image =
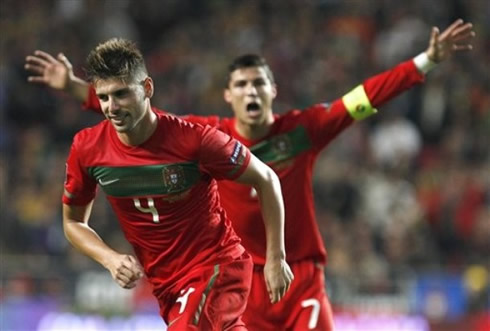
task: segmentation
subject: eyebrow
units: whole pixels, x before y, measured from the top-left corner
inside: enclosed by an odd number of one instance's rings
[[[115,94],[128,91],[130,90],[129,87],[122,87],[124,88],[117,89],[108,93],[96,93],[96,96],[100,98],[102,96],[108,95],[111,94]]]

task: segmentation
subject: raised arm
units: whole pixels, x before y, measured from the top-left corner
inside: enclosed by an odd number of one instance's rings
[[[475,36],[472,23],[465,23],[459,18],[441,33],[437,27],[433,27],[427,49],[408,61],[403,62],[392,68],[368,78],[360,84],[340,98],[331,103],[327,112],[323,111],[324,106],[315,107],[317,114],[311,124],[311,131],[320,149],[356,120],[362,120],[377,112],[377,108],[415,85],[423,82],[427,73],[441,62],[448,60],[454,52],[467,51],[472,49],[471,39]]]
[[[28,81],[32,83],[43,84],[57,90],[64,90],[80,102],[85,102],[88,96],[89,90],[89,84],[74,74],[72,65],[63,53],[59,53],[56,58],[44,51],[36,50],[33,55],[30,55],[26,57],[25,69],[29,71],[32,75],[28,77]]]
[[[123,288],[130,289],[135,287],[137,280],[143,276],[143,271],[141,266],[134,256],[125,254],[118,253],[108,246],[93,229],[89,227],[88,221],[93,203],[93,201],[84,206],[78,206],[63,204],[63,226],[65,236],[72,245],[78,250],[96,261],[109,270],[114,280]]]
[[[244,172],[236,181],[245,184],[253,186],[257,192],[261,206],[262,213],[265,227],[267,244],[266,253],[266,263],[264,269],[264,275],[271,302],[275,303],[283,297],[289,288],[294,277],[286,261],[285,247],[284,242],[284,208],[280,183],[279,179],[272,169],[252,155],[248,166]]]
[[[432,27],[431,36],[427,50],[425,52],[430,60],[436,63],[442,62],[450,57],[452,53],[462,51],[468,51],[472,49],[471,39],[476,35],[473,29],[472,23],[465,23],[461,18],[455,21],[440,34],[438,27]]]

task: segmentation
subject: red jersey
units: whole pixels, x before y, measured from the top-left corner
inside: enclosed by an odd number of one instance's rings
[[[157,296],[196,266],[217,264],[226,259],[239,257],[244,251],[220,203],[216,179],[233,179],[241,175],[246,168],[250,159],[250,153],[241,143],[212,127],[189,123],[173,116],[158,113],[158,127],[152,136],[139,146],[127,146],[120,141],[115,130],[107,120],[93,127],[82,130],[75,136],[67,163],[67,174],[63,203],[71,205],[85,205],[95,198],[97,183],[101,187],[115,212],[127,239],[131,244],[148,277],[153,284]]]
[[[289,263],[306,259],[314,259],[321,263],[326,263],[326,251],[316,222],[312,186],[313,167],[320,152],[341,132],[352,124],[354,120],[363,118],[366,103],[373,107],[377,107],[416,84],[424,81],[424,75],[419,72],[414,64],[413,59],[400,64],[392,69],[374,76],[364,81],[358,88],[329,104],[318,104],[303,110],[295,109],[283,115],[275,115],[275,120],[267,136],[257,140],[249,140],[241,136],[235,129],[235,118],[204,117],[190,115],[183,117],[188,121],[215,126],[220,130],[229,134],[249,148],[252,153],[275,170],[281,181],[285,210],[285,234],[286,256]],[[252,255],[255,264],[265,265],[266,237],[259,202],[253,190],[248,186],[228,181],[219,181],[219,190],[222,200],[222,204],[231,220],[234,228],[248,252]],[[95,110],[100,109],[96,95],[92,93],[84,106]],[[363,97],[367,100],[357,103]]]

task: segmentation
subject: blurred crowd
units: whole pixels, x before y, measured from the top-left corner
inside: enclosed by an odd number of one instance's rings
[[[27,74],[23,68],[25,56],[39,49],[55,54],[62,52],[71,60],[77,74],[83,77],[84,60],[89,51],[100,42],[115,36],[133,39],[143,51],[157,90],[152,102],[155,106],[177,113],[233,115],[221,96],[228,62],[237,55],[253,52],[264,55],[274,72],[279,92],[274,109],[278,113],[338,98],[369,76],[386,69],[423,51],[428,43],[431,25],[446,28],[456,17],[473,22],[477,35],[472,52],[456,56],[430,73],[425,83],[382,107],[376,116],[351,127],[329,146],[318,161],[314,183],[319,224],[329,253],[327,276],[334,305],[345,287],[360,293],[390,293],[415,274],[437,272],[462,274],[470,295],[470,310],[488,309],[490,257],[490,2],[483,0],[342,1],[338,0],[255,1],[127,0],[22,0],[1,0],[0,5],[0,185],[1,221],[0,244],[4,298],[12,291],[29,291],[29,285],[19,285],[19,280],[30,277],[48,279],[37,291],[64,291],[48,280],[69,278],[94,265],[72,249],[63,236],[60,209],[65,160],[72,137],[77,130],[102,120],[99,116],[82,110],[79,104],[62,93],[26,83]],[[99,197],[92,215],[92,224],[110,245],[126,247],[116,221],[106,203]]]

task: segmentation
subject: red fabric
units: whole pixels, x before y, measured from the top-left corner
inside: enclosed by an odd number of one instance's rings
[[[152,213],[139,210],[133,199],[137,198],[141,203],[141,207],[148,208],[149,196],[106,196],[116,214],[126,238],[132,245],[157,295],[196,266],[214,264],[227,258],[240,256],[244,250],[219,202],[217,183],[213,178],[234,178],[239,176],[246,168],[250,159],[250,152],[242,146],[239,150],[243,157],[237,162],[232,162],[231,157],[240,143],[214,128],[191,124],[169,115],[158,114],[158,127],[154,134],[144,143],[136,147],[127,146],[121,143],[109,121],[104,121],[92,128],[84,129],[75,136],[67,164],[67,177],[63,199],[64,204],[84,205],[95,197],[96,179],[89,174],[88,168],[96,166],[123,168],[191,162],[196,162],[200,170],[197,181],[183,194],[170,195],[176,199],[169,199],[170,194],[165,196],[152,196],[154,206],[158,212],[158,222],[154,221]],[[142,183],[131,183],[136,189]]]
[[[316,265],[313,261],[308,260],[295,263],[290,265],[295,276],[290,289],[282,300],[275,304],[271,304],[268,295],[263,272],[259,267],[253,272],[252,287],[246,311],[243,316],[243,319],[250,330],[273,331],[283,330],[298,331],[311,330],[326,331],[333,330],[333,316],[330,304],[325,291],[324,276],[323,267]]]
[[[184,118],[193,122],[212,125],[234,137],[249,148],[257,147],[266,142],[277,139],[301,126],[306,130],[309,148],[289,159],[278,162],[268,163],[280,177],[285,206],[285,239],[287,259],[294,266],[296,261],[315,260],[326,263],[326,252],[316,221],[313,202],[312,185],[313,168],[318,154],[340,133],[352,124],[353,120],[346,110],[340,97],[329,105],[325,104],[315,105],[305,110],[293,110],[283,115],[276,115],[274,124],[268,136],[256,141],[250,141],[239,135],[234,128],[234,119],[228,118],[220,119],[216,116],[204,117],[189,115]],[[318,297],[323,309],[319,322],[324,331],[331,329],[332,314],[329,310],[330,306],[324,292],[325,286],[322,273],[318,272],[313,281],[306,272],[304,277],[302,267],[292,267],[296,278],[284,301],[276,306],[269,307],[269,300],[263,284],[255,286],[249,300],[249,306],[262,307],[246,310],[251,324],[250,330],[265,330],[269,328],[276,331],[284,327],[280,320],[289,325],[298,325],[295,330],[300,330],[311,315],[311,308],[303,309],[298,305],[301,300]],[[265,262],[265,232],[259,205],[257,198],[253,195],[250,187],[229,181],[219,181],[219,188],[222,204],[247,250],[252,256],[255,264],[262,266]],[[411,59],[387,71],[367,79],[363,84],[368,97],[373,107],[378,107],[414,85],[423,82],[424,76],[418,72]],[[95,109],[100,107],[96,98],[85,104]],[[273,318],[274,314],[281,317],[271,325],[267,323],[267,318]],[[262,273],[255,273],[255,279],[263,279]],[[304,262],[306,270],[311,267],[311,262]],[[292,320],[285,320],[290,316]]]
[[[268,163],[280,177],[285,206],[285,242],[288,262],[297,261],[310,258],[326,262],[326,252],[316,222],[312,189],[313,168],[319,153],[325,147],[354,121],[346,110],[340,97],[329,105],[325,104],[315,105],[305,110],[292,110],[284,115],[276,115],[274,124],[268,136],[256,141],[251,141],[239,135],[234,128],[234,119],[211,116],[205,117],[201,116],[187,115],[185,119],[195,123],[212,125],[234,137],[250,148],[288,133],[302,125],[307,131],[311,147],[291,160],[274,164]],[[254,259],[254,263],[263,265],[265,261],[265,231],[258,199],[251,195],[251,188],[234,182],[219,181],[219,189],[223,206],[232,222],[237,234],[242,238],[242,242]],[[424,81],[424,75],[417,70],[412,59],[408,60],[391,69],[366,79],[363,83],[367,95],[373,107],[379,107],[399,94],[415,85]],[[100,108],[95,93],[90,93],[90,97],[84,105],[100,112]]]
[[[251,284],[252,264],[251,257],[246,253],[241,257],[233,261],[220,264],[218,274],[213,266],[207,266],[196,269],[184,277],[173,287],[172,299],[160,300],[161,314],[168,325],[168,331],[193,330],[211,331],[232,330],[247,330],[241,318],[246,306]],[[177,298],[188,293],[187,301]],[[198,308],[203,304],[201,310]],[[216,276],[213,282],[214,273]]]

